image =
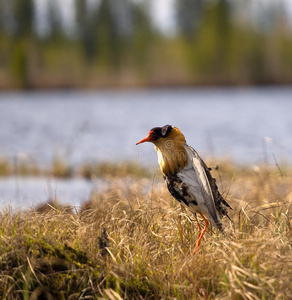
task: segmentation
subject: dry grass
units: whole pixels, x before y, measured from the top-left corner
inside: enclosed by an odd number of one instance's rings
[[[292,299],[292,240],[291,219],[292,179],[290,174],[282,175],[278,169],[270,170],[263,168],[248,173],[239,171],[234,179],[228,172],[221,172],[218,183],[234,210],[230,213],[233,223],[224,218],[225,230],[224,235],[210,229],[205,236],[198,254],[194,257],[192,253],[197,239],[197,229],[190,215],[173,200],[160,180],[152,184],[150,180],[140,179],[134,184],[125,184],[114,185],[104,193],[93,195],[88,203],[78,212],[59,207],[36,212],[3,213],[0,222],[0,295],[6,299],[216,299]],[[148,186],[153,187],[146,193]],[[216,171],[212,171],[218,179]]]

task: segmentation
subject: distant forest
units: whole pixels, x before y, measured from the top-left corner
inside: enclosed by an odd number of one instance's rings
[[[39,29],[40,24],[37,20],[37,0],[0,0],[0,89],[61,88],[137,87],[160,86],[225,85],[288,84],[292,84],[292,25],[283,5],[272,5],[259,10],[253,10],[248,4],[256,1],[216,0],[174,0],[176,29],[172,32],[163,32],[155,25],[150,8],[151,0],[74,0],[74,19],[69,30],[65,29],[60,10],[61,1],[50,0],[45,15],[47,28],[42,34]]]

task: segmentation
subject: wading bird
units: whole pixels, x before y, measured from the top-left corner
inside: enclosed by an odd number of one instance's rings
[[[171,195],[178,201],[192,212],[197,223],[199,231],[197,243],[194,252],[196,254],[200,245],[202,238],[210,223],[219,230],[223,232],[223,227],[221,217],[225,215],[229,218],[226,207],[231,208],[222,196],[218,190],[215,179],[211,175],[210,170],[194,149],[187,144],[184,136],[178,128],[170,125],[152,128],[147,137],[138,142],[136,145],[146,142],[152,142],[155,146],[158,157],[158,162],[168,189]],[[205,223],[205,227],[202,231],[196,215],[197,213],[201,216]]]

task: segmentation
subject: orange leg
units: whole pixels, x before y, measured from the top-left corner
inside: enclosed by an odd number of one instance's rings
[[[198,228],[198,237],[200,237],[202,229],[200,225],[196,215],[194,215]]]
[[[196,246],[193,253],[194,255],[198,253],[198,250],[202,239],[204,234],[208,227],[210,223],[209,222],[200,212],[200,215],[203,219],[205,222],[205,226],[201,234],[200,234],[198,239],[197,242]]]

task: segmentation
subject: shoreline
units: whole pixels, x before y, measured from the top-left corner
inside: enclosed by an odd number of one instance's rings
[[[51,92],[58,91],[117,91],[130,90],[128,91],[151,90],[178,89],[178,90],[187,89],[219,89],[223,88],[238,89],[275,88],[292,88],[292,82],[272,82],[260,83],[215,83],[178,83],[173,83],[133,84],[135,85],[127,84],[103,84],[99,85],[95,83],[95,84],[86,85],[82,84],[66,84],[62,83],[54,84],[46,84],[42,85],[32,84],[27,87],[23,88],[17,87],[12,85],[6,86],[0,86],[0,93],[5,92],[22,92],[45,91]]]

